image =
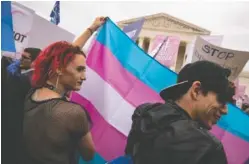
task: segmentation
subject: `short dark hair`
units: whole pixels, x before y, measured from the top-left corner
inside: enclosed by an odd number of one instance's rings
[[[30,47],[29,48],[25,48],[24,51],[25,52],[29,53],[31,57],[31,61],[33,62],[37,57],[40,53],[41,51],[42,50],[38,48],[34,48]]]
[[[187,81],[186,83],[179,88],[177,94],[175,94],[175,100],[179,99],[185,94],[186,94],[189,89],[194,81],[200,81],[201,83],[201,89],[204,95],[211,91],[217,94],[218,100],[219,102],[224,104],[228,102],[232,102],[233,100],[233,96],[235,92],[235,88],[231,85],[231,82],[229,82],[228,78],[232,72],[228,69],[224,68],[217,64],[209,61],[198,61],[198,62],[187,64],[179,73],[177,81],[178,83],[182,82]]]

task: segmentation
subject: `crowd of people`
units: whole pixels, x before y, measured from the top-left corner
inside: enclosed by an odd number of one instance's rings
[[[90,130],[91,119],[88,115],[84,107],[70,101],[70,92],[79,90],[86,79],[86,55],[81,49],[90,37],[105,21],[105,17],[99,17],[72,43],[62,41],[54,43],[42,50],[35,48],[28,48],[24,50],[21,60],[13,61],[6,57],[2,57],[2,161],[6,164],[77,164],[80,156],[87,161],[93,158],[95,150]],[[200,61],[186,65],[180,72],[175,86],[161,90],[160,95],[166,103],[151,103],[141,104],[135,111],[132,117],[132,125],[124,154],[131,156],[134,164],[149,164],[153,163],[160,164],[170,163],[179,164],[212,164],[216,163],[227,164],[226,156],[222,144],[213,136],[209,132],[213,125],[217,123],[221,116],[227,113],[227,103],[232,101],[235,90],[234,86],[228,79],[230,71],[214,63],[206,61]]]

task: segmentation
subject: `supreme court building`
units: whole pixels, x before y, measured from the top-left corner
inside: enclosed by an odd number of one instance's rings
[[[203,35],[210,35],[211,32],[208,30],[193,24],[172,16],[165,13],[157,13],[159,14],[155,14],[147,16],[134,18],[117,22],[118,26],[122,29],[125,26],[138,20],[145,17],[145,21],[143,25],[142,29],[136,42],[140,47],[144,49],[145,52],[150,52],[151,50],[152,44],[154,40],[157,35],[174,36],[178,36],[181,40],[175,65],[170,68],[176,72],[179,72],[186,59],[186,55],[187,55],[186,51],[187,45],[192,43],[193,45],[193,42],[196,37],[196,36]],[[248,96],[249,94],[249,71],[245,71],[240,74],[239,79],[242,84],[247,85],[247,88],[246,92]]]
[[[187,45],[188,44],[192,43],[196,36],[201,35],[210,35],[210,31],[185,21],[169,15],[165,13],[160,13],[156,14],[143,17],[145,21],[143,25],[142,29],[136,42],[140,47],[144,49],[145,52],[150,52],[153,41],[157,35],[173,36],[177,36],[181,39],[180,46],[178,52],[178,56],[177,56],[175,65],[172,69],[177,72],[179,71],[186,58],[185,53]],[[120,28],[122,28],[126,25],[134,22],[142,18],[142,17],[138,17],[139,18],[135,18],[118,22],[117,23]]]
[[[193,24],[172,16],[165,13],[157,13],[159,14],[155,14],[147,16],[134,18],[117,22],[118,26],[122,29],[125,26],[138,20],[145,17],[145,21],[143,25],[142,29],[136,42],[140,47],[144,49],[145,52],[150,52],[151,50],[152,44],[154,40],[157,35],[174,36],[178,36],[181,40],[180,46],[178,52],[175,65],[170,68],[176,72],[179,72],[186,59],[186,55],[187,55],[186,51],[187,45],[192,43],[193,45],[193,42],[196,37],[196,36],[203,35],[210,35],[211,32],[208,30]],[[248,96],[249,94],[249,71],[245,71],[240,74],[239,79],[241,83],[247,86],[246,92]]]

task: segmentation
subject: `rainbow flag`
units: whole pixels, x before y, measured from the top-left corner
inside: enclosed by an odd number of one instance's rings
[[[92,134],[95,144],[97,153],[96,157],[92,163],[104,163],[120,156],[124,155],[124,151],[127,137],[132,123],[131,118],[135,108],[139,105],[146,102],[163,102],[158,93],[164,88],[176,82],[177,74],[162,65],[147,54],[140,48],[123,32],[109,19],[106,23],[102,26],[97,35],[89,52],[87,59],[87,80],[83,85],[82,89],[78,92],[73,94],[72,100],[81,104],[87,109],[93,121]],[[216,126],[212,129],[212,133],[220,139],[224,146],[228,158],[229,164],[243,164],[249,157],[249,116],[244,113],[238,108],[229,104],[229,114],[223,117]]]

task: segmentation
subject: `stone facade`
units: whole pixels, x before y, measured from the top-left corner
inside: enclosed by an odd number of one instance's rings
[[[207,30],[192,24],[179,19],[164,13],[159,13],[152,15],[143,17],[145,20],[144,24],[137,41],[138,45],[142,48],[147,52],[150,52],[151,50],[152,43],[156,36],[157,35],[173,36],[177,36],[179,37],[181,41],[178,53],[177,59],[175,64],[171,69],[177,72],[179,71],[186,58],[185,55],[186,46],[194,40],[196,36],[201,35],[210,35],[210,31]],[[118,24],[120,28],[122,28],[126,25],[136,21],[142,18],[142,17],[138,17],[140,18],[137,18],[121,21],[116,24]]]

